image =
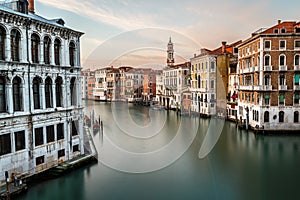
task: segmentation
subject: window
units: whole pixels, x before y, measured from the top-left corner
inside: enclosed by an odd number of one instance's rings
[[[211,64],[211,72],[215,72],[215,62],[212,61]]]
[[[25,131],[19,131],[14,133],[15,137],[15,150],[18,151],[25,149]]]
[[[0,60],[5,60],[5,45],[6,33],[5,29],[1,26],[0,27]]]
[[[269,113],[270,112],[266,111],[264,113],[264,122],[267,123],[269,122]]]
[[[47,77],[45,81],[45,96],[46,108],[52,108],[52,81],[50,77]]]
[[[279,30],[278,29],[274,29],[274,33],[279,33]]]
[[[41,157],[37,157],[36,160],[36,166],[40,165],[44,163],[44,156],[39,156]]]
[[[264,65],[266,66],[270,66],[271,64],[270,60],[271,62],[271,56],[269,55],[267,55],[263,58],[265,58],[264,61]]]
[[[54,142],[55,138],[54,140],[54,127],[52,124],[51,126],[47,126],[46,129],[47,143]]]
[[[284,113],[285,112],[281,111],[279,113],[279,122],[282,123],[284,122]]]
[[[280,42],[279,40],[279,49],[283,50],[286,49],[286,41],[285,40],[281,40]]]
[[[0,113],[6,112],[6,83],[5,78],[4,76],[0,76]]]
[[[299,113],[300,112],[296,111],[294,113],[294,123],[299,123]]]
[[[279,105],[284,105],[285,95],[284,94],[280,94],[279,97]]]
[[[20,57],[20,39],[21,37],[19,31],[18,31],[15,29],[14,28],[11,32],[11,57],[12,61],[19,61]]]
[[[19,77],[15,77],[13,80],[13,103],[14,111],[22,111],[22,88],[21,79]]]
[[[39,127],[41,128],[35,128],[35,146],[39,146],[44,144],[43,135],[43,127]]]
[[[39,77],[35,77],[33,80],[33,95],[34,105],[34,109],[39,109],[41,108],[40,101],[40,85],[41,79]]]
[[[76,86],[75,84],[76,78],[73,77],[71,80],[70,87],[70,91],[71,97],[70,95],[71,100],[71,104],[72,106],[76,105]]]
[[[267,40],[264,42],[264,48],[266,49],[270,49],[271,47],[271,41]]]
[[[211,82],[210,87],[212,89],[216,88],[215,87],[215,81],[213,80],[211,80],[210,84]]]
[[[268,74],[264,76],[264,85],[270,85],[270,75]]]
[[[295,105],[299,105],[299,93],[295,93],[294,96],[294,103]]]
[[[12,152],[11,147],[11,139],[10,134],[3,134],[5,135],[0,135],[0,156],[11,153]]]
[[[279,79],[279,84],[281,85],[285,85],[285,75],[284,74],[280,74]]]
[[[286,62],[285,55],[280,55],[279,60],[280,66],[284,66]]]
[[[297,49],[299,49],[300,47],[300,40],[295,40],[294,48]]]
[[[62,86],[63,82],[61,77],[57,77],[56,81],[55,82],[56,101],[56,107],[62,107],[63,95],[62,93],[63,89],[62,91]]]
[[[295,55],[294,61],[294,65],[297,66],[299,66],[299,55]]]
[[[72,136],[78,135],[77,126],[78,128],[78,121],[72,121],[72,128],[71,126],[72,129],[71,130]]]
[[[73,152],[78,152],[79,150],[79,145],[74,145],[73,148]]]
[[[55,38],[54,45],[54,51],[55,65],[60,65],[60,54],[61,44],[60,40],[56,39]]]
[[[38,36],[39,35],[33,34],[32,33],[31,42],[31,48],[32,62],[34,63],[38,63],[39,61],[39,48],[40,40]]]
[[[65,155],[65,149],[61,149],[63,150],[59,150],[58,153],[58,158],[64,157]]]
[[[44,60],[45,64],[50,64],[50,52],[51,42],[50,38],[46,36],[44,39]]]
[[[294,83],[295,85],[299,85],[299,77],[300,75],[299,74],[295,74],[294,79]]]
[[[70,65],[73,66],[74,66],[75,62],[75,45],[72,41],[69,46],[69,57]]]
[[[264,105],[268,106],[270,103],[270,96],[267,94],[265,94],[264,97]]]
[[[281,33],[286,33],[286,29],[284,28],[282,28],[281,31]]]
[[[58,124],[57,125],[57,140],[65,139],[64,138],[64,124],[62,123]]]

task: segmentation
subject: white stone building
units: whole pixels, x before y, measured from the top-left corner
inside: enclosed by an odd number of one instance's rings
[[[29,1],[29,8],[27,0],[19,0],[17,1],[8,1],[0,6],[0,133],[0,172],[3,173],[0,177],[0,185],[4,181],[4,171],[18,175],[37,173],[84,153],[83,142],[83,117],[81,99],[80,37],[84,34],[65,27],[63,19],[47,20],[34,13],[34,0]]]

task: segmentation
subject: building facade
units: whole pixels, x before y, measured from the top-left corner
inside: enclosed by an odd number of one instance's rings
[[[95,76],[95,72],[90,70],[91,69],[85,69],[87,70],[83,70],[81,71],[82,79],[81,83],[82,89],[82,99],[87,100],[89,99],[89,86],[88,82],[89,78],[93,77]]]
[[[300,90],[299,83],[300,69],[299,65],[300,51],[300,25],[296,22],[282,22],[279,20],[277,24],[272,27],[265,29],[261,29],[253,34],[250,38],[244,41],[239,47],[239,65],[238,69],[239,79],[239,93],[238,98],[239,110],[238,115],[240,120],[246,124],[258,130],[280,131],[291,130],[300,130],[299,115],[300,110],[299,103],[299,94]]]
[[[80,38],[83,33],[66,28],[62,19],[48,20],[34,14],[34,0],[29,1],[29,6],[26,0],[18,1],[8,1],[0,5],[1,14],[0,21],[0,102],[0,172],[8,171],[17,175],[30,175],[44,170],[56,165],[61,162],[69,160],[84,153],[83,142],[83,118],[81,96]],[[0,176],[0,182],[4,182],[4,176]]]

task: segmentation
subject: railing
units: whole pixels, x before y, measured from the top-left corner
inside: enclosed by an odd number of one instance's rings
[[[294,68],[295,71],[300,71],[300,65],[295,65]]]
[[[264,66],[264,71],[272,71],[272,66]]]
[[[279,85],[278,90],[287,90],[287,85]]]
[[[259,86],[255,86],[254,90],[267,91],[272,91],[272,85],[263,85]]]
[[[279,71],[287,71],[287,66],[279,66]]]
[[[240,85],[239,88],[241,90],[253,90],[253,86],[251,85],[245,85],[247,86],[244,85]]]
[[[294,85],[294,90],[300,90],[300,85]]]

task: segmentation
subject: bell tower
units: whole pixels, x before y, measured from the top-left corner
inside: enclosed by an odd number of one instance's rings
[[[169,42],[167,46],[167,65],[170,66],[174,65],[174,51],[173,44],[171,40],[171,36],[169,39]]]

